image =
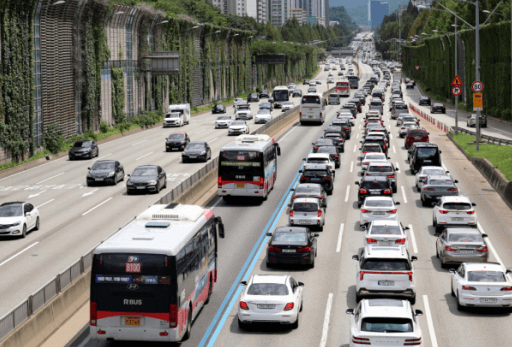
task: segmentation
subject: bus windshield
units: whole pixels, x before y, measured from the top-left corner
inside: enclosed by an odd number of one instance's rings
[[[229,180],[254,181],[254,177],[258,176],[257,181],[263,174],[263,153],[256,151],[245,151],[227,150],[220,153],[220,158],[219,173],[223,180]]]
[[[274,90],[273,94],[274,98],[274,101],[278,101],[280,102],[285,101],[289,101],[289,94],[288,90]]]

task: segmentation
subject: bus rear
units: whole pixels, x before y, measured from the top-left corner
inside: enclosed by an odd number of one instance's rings
[[[323,98],[320,93],[313,93],[304,95],[301,100],[300,111],[300,115],[299,119],[301,124],[308,123],[323,123],[325,120],[325,103]]]
[[[357,76],[353,76],[353,75],[351,76],[347,76],[348,80],[349,80],[350,88],[353,89],[357,89],[359,84],[359,78]]]
[[[350,93],[350,85],[348,80],[344,80],[336,82],[336,89],[337,93],[343,96],[347,96],[348,97]]]

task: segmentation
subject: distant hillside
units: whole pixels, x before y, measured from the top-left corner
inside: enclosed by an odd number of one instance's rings
[[[332,21],[337,21],[341,24],[350,27],[355,30],[357,28],[357,24],[356,23],[347,12],[347,10],[342,6],[338,6],[336,7],[330,7],[329,10],[329,19]]]
[[[361,0],[357,1],[351,0],[330,0],[330,8],[336,8],[341,6],[345,7],[348,14],[358,25],[368,25],[368,0]],[[390,14],[399,7],[399,4],[401,4],[403,8],[407,8],[409,1],[407,0],[387,0],[389,3],[389,8]]]
[[[364,5],[360,6],[351,8],[347,8],[347,11],[351,18],[359,25],[366,25],[368,24],[368,20],[367,5]]]

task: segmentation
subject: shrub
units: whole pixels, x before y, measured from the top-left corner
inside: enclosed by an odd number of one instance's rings
[[[57,153],[64,145],[66,141],[62,130],[57,123],[52,123],[47,125],[43,140],[43,146],[52,153]]]
[[[111,129],[109,125],[105,121],[101,121],[100,124],[100,129],[101,133],[106,133]]]

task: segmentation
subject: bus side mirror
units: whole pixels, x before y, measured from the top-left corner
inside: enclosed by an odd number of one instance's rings
[[[281,150],[279,146],[277,146],[277,155],[280,156],[281,156]]]

